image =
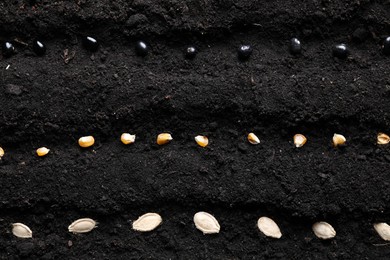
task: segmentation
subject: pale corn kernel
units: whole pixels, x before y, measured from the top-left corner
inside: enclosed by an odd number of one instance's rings
[[[37,155],[41,157],[42,156],[44,156],[48,154],[50,150],[51,149],[49,149],[45,147],[40,147],[42,148],[38,148],[36,151]]]
[[[201,136],[199,135],[195,137],[195,140],[198,145],[202,147],[206,147],[207,146],[209,142],[207,137],[205,136]]]
[[[157,139],[157,143],[158,145],[162,145],[168,143],[172,140],[174,139],[172,138],[171,134],[167,133],[162,133],[158,135]]]
[[[344,145],[346,143],[346,139],[343,135],[339,134],[337,134],[335,133],[333,137],[333,145],[336,147],[342,145]]]
[[[304,135],[300,134],[296,134],[296,136],[295,134],[293,138],[294,142],[294,145],[298,148],[303,146],[307,142],[307,138]]]
[[[4,153],[4,149],[0,147],[0,160],[2,156],[3,158],[5,151]]]
[[[387,134],[381,133],[380,132],[377,136],[377,144],[384,145],[384,144],[388,144],[390,142],[390,138]]]
[[[253,133],[249,133],[247,138],[250,143],[255,145],[260,143],[260,141],[258,137]]]
[[[121,136],[121,140],[123,144],[128,145],[126,144],[131,144],[135,142],[136,135],[132,135],[128,133],[123,133]]]
[[[94,144],[95,140],[93,136],[83,136],[85,137],[81,137],[78,141],[78,142],[80,146],[85,148],[88,147],[92,146]]]

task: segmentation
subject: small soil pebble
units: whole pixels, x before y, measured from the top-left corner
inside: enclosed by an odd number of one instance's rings
[[[386,38],[383,45],[383,53],[386,55],[390,55],[390,36]]]
[[[43,56],[46,52],[46,48],[45,44],[41,41],[38,40],[34,40],[32,46],[32,48],[34,52],[35,53],[39,56]]]
[[[194,59],[197,53],[197,49],[195,47],[191,46],[189,47],[187,47],[185,51],[185,58],[188,59]]]
[[[350,54],[348,46],[345,44],[338,44],[333,47],[332,52],[333,56],[338,58],[341,59],[346,59],[349,55]]]
[[[88,51],[95,52],[97,51],[99,47],[99,43],[98,42],[95,38],[88,36],[83,38],[83,44],[84,48],[88,50]]]
[[[147,55],[149,50],[149,49],[146,43],[142,41],[138,41],[135,46],[135,50],[137,55],[143,57]]]
[[[15,49],[14,45],[10,42],[7,41],[2,44],[2,51],[3,57],[8,58],[12,56],[14,53],[15,55]]]
[[[299,40],[296,38],[292,38],[290,42],[290,52],[291,54],[296,55],[301,53],[301,44],[300,40]]]
[[[245,60],[249,59],[249,58],[252,53],[252,51],[253,51],[251,46],[249,45],[241,45],[240,47],[239,45],[238,52],[238,58],[241,60]]]

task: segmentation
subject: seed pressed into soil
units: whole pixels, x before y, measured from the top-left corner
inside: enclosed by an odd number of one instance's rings
[[[36,39],[36,40],[33,41],[32,46],[33,51],[39,56],[43,56],[46,52],[46,45],[41,41]]]

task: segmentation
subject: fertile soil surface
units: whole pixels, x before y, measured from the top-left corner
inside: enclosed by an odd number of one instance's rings
[[[15,0],[0,2],[0,39],[14,42],[18,54],[0,60],[0,145],[6,152],[0,163],[0,259],[390,259],[390,246],[377,235],[372,226],[377,221],[390,222],[390,146],[376,146],[377,132],[390,133],[390,58],[381,53],[383,38],[390,33],[390,1],[353,0],[349,1],[283,1],[134,0],[76,0],[60,1],[38,0]],[[221,233],[214,235],[203,235],[193,224],[193,214],[203,210],[214,215],[221,225]],[[163,218],[163,224],[151,233],[141,233],[131,230],[131,223],[145,212],[158,212]],[[259,216],[269,216],[279,224],[283,235],[279,240],[267,238],[255,227]],[[98,227],[88,234],[74,235],[66,229],[74,219],[89,217],[99,221]],[[323,220],[332,223],[338,234],[332,241],[320,241],[311,230],[312,223]],[[33,230],[33,239],[18,239],[12,235],[10,224],[21,221]],[[331,48],[336,43],[347,43],[352,54],[346,61],[332,58]],[[81,46],[81,38],[87,35],[95,37],[101,42],[98,52],[90,53]],[[48,46],[47,55],[38,58],[31,50],[32,40],[38,37]],[[255,49],[247,62],[237,60],[237,46],[249,43]],[[294,56],[288,53],[289,39],[297,36],[303,44],[302,55]],[[134,45],[141,38],[152,48],[145,58],[135,56]],[[92,148],[82,149],[77,144],[78,137],[92,134],[97,141]],[[174,140],[166,146],[155,145],[157,133],[171,132]],[[347,137],[346,148],[332,148],[331,139],[335,132]],[[118,139],[122,132],[137,134],[136,143],[125,147]],[[305,134],[309,142],[299,150],[293,146],[292,136],[297,133]],[[190,45],[196,46],[200,51],[194,60],[185,60],[183,50]],[[205,149],[197,146],[193,137],[199,134],[207,135],[211,142]],[[259,145],[250,145],[245,138],[250,131],[256,133],[262,141]],[[43,146],[51,148],[49,155],[39,159],[34,150]],[[64,49],[68,49],[68,60],[64,61]]]

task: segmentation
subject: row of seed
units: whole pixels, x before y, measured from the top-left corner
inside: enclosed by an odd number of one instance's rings
[[[338,44],[333,47],[332,52],[333,56],[341,59],[345,59],[349,56],[350,52],[348,46],[345,44]],[[92,52],[96,52],[99,47],[99,43],[97,39],[91,36],[87,36],[82,38],[83,46],[88,50]],[[32,44],[32,50],[39,56],[43,56],[46,52],[46,46],[41,40],[35,39]],[[239,59],[244,60],[248,59],[252,52],[252,47],[249,45],[240,45],[238,49],[238,55]],[[136,54],[140,56],[145,56],[149,53],[149,48],[147,44],[143,41],[138,41],[135,46]],[[300,40],[296,38],[292,38],[290,41],[290,53],[295,55],[300,54],[302,49]],[[3,57],[8,57],[12,56],[16,52],[15,48],[11,42],[7,41],[2,44]],[[196,55],[198,51],[195,46],[188,46],[185,51],[185,57],[188,59],[193,59]],[[382,50],[385,55],[390,55],[390,37],[386,37],[383,43]],[[29,44],[18,41],[20,43],[24,45],[28,45]]]
[[[214,216],[206,212],[199,212],[194,215],[193,220],[196,227],[199,230],[204,234],[216,234],[220,232],[220,224]],[[156,213],[146,213],[133,222],[132,225],[133,230],[143,232],[148,232],[153,230],[159,226],[162,222],[162,217]],[[278,239],[282,237],[282,233],[275,221],[268,217],[263,217],[258,218],[257,225],[258,228],[265,236]],[[69,225],[68,230],[69,232],[77,234],[90,232],[97,226],[97,222],[90,218],[83,218],[75,221]],[[329,223],[322,221],[313,224],[312,229],[314,233],[318,238],[326,240],[334,238],[336,235],[336,231]],[[32,238],[32,232],[30,228],[24,224],[20,223],[14,223],[12,226],[12,232],[16,237],[23,238]],[[374,228],[381,238],[386,241],[390,241],[390,226],[386,223],[374,223]]]
[[[81,147],[86,148],[94,145],[95,141],[94,136],[84,136],[79,139],[78,142]],[[173,140],[172,135],[168,133],[162,133],[157,136],[157,144],[162,145],[166,144]],[[134,143],[137,136],[132,134],[127,133],[123,133],[120,138],[122,143],[126,145]],[[296,148],[302,147],[307,142],[307,138],[301,134],[296,134],[293,138],[294,144]],[[334,147],[341,146],[345,145],[346,139],[343,135],[335,133],[332,140]],[[386,134],[380,132],[377,136],[377,144],[382,145],[390,143],[390,137]],[[206,147],[209,143],[208,137],[199,135],[194,138],[197,144],[202,147]],[[247,137],[248,140],[251,144],[255,145],[260,143],[260,139],[253,133],[249,133]],[[45,147],[41,147],[36,150],[37,156],[44,156],[48,154],[51,149]],[[5,155],[4,149],[0,148],[0,158]]]

